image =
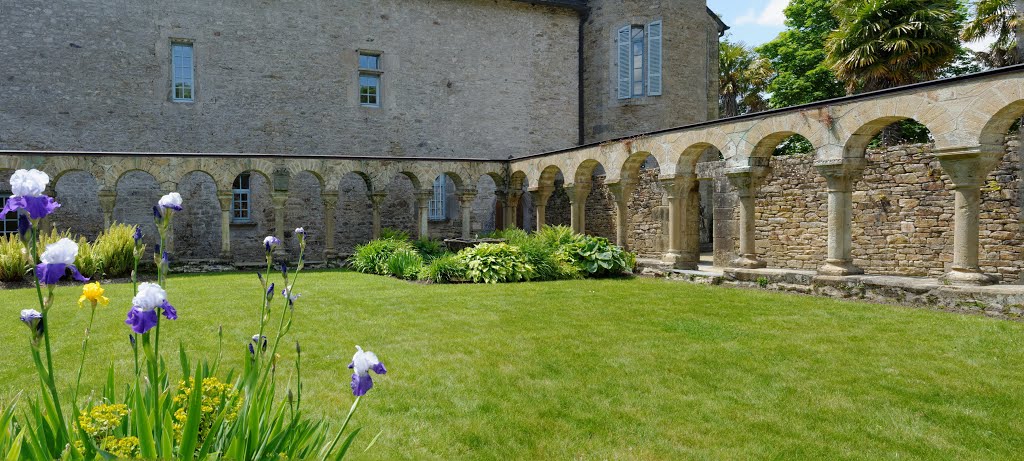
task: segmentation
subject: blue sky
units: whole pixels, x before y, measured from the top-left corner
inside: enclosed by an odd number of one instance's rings
[[[785,18],[783,11],[788,4],[789,0],[707,0],[707,5],[714,11],[719,14],[730,27],[729,33],[732,41],[744,41],[747,45],[756,46],[771,40],[784,29],[784,22]]]

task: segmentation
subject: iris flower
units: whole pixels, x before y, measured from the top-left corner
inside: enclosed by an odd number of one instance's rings
[[[74,263],[78,253],[78,245],[74,242],[67,238],[63,238],[58,241],[49,245],[40,257],[41,262],[36,267],[36,274],[41,284],[52,285],[57,283],[65,274],[66,270],[70,269],[74,278],[82,282],[86,282],[90,279],[84,277],[75,266]]]
[[[21,311],[20,318],[30,329],[36,339],[41,338],[43,334],[44,330],[43,317],[41,313],[33,309],[25,309]]]
[[[99,282],[92,282],[94,283],[89,283],[83,286],[82,293],[78,301],[79,306],[83,308],[85,301],[90,301],[94,308],[98,303],[105,306],[109,304],[109,299],[103,295],[105,290],[101,286]]]
[[[158,316],[157,309],[161,310],[163,315],[169,320],[177,320],[176,309],[167,300],[167,293],[159,284],[144,282],[139,285],[137,295],[132,299],[133,307],[129,310],[125,323],[130,326],[138,334],[145,334],[158,323]]]
[[[354,355],[348,368],[353,370],[351,386],[354,395],[358,397],[366,394],[373,386],[372,378],[370,377],[369,372],[371,370],[380,375],[386,374],[387,370],[374,353],[369,351],[364,351],[358,344],[356,347],[357,351]]]
[[[277,237],[273,236],[267,236],[264,240],[264,245],[268,253],[276,246],[280,245],[281,241]]]
[[[54,212],[61,205],[52,198],[43,194],[50,180],[47,174],[36,169],[28,170],[20,169],[11,176],[10,181],[12,194],[0,212],[0,216],[23,209],[33,221],[41,219]]]

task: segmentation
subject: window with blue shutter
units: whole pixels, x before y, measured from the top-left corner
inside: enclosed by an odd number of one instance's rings
[[[433,194],[429,202],[429,221],[443,221],[447,219],[447,175],[441,174],[435,180],[433,186]]]
[[[623,27],[618,30],[617,38],[618,58],[618,80],[617,91],[619,99],[625,99],[649,96],[661,96],[663,91],[662,76],[662,22],[658,20],[645,25],[632,25]]]

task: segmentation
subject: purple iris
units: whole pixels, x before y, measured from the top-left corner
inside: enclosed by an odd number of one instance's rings
[[[28,218],[23,214],[19,214],[18,219],[18,231],[20,236],[25,239],[31,228],[31,224]]]
[[[89,278],[84,277],[74,265],[56,264],[47,264],[41,263],[36,266],[36,274],[41,284],[48,285],[55,285],[64,275],[70,269],[73,278],[81,282],[88,282]]]
[[[6,215],[7,213],[19,210],[25,210],[29,215],[31,219],[36,220],[44,218],[61,206],[53,198],[43,195],[38,197],[18,196],[13,196],[8,199],[0,215]]]
[[[253,336],[248,346],[251,355],[255,356],[256,352],[256,348],[260,348],[261,352],[266,352],[268,344],[267,337],[264,335],[253,335]]]
[[[82,275],[75,266],[74,263],[78,253],[78,245],[69,239],[64,238],[54,243],[47,245],[46,249],[40,257],[40,262],[36,267],[36,275],[41,284],[50,285],[54,285],[64,276],[66,271],[70,268],[72,274],[75,279],[83,282],[90,280]]]
[[[176,320],[178,316],[175,308],[166,300],[166,292],[158,284],[146,282],[139,285],[138,292],[132,301],[133,305],[127,315],[125,323],[131,327],[136,334],[144,334],[157,325],[159,319],[157,309],[161,310],[163,315],[169,320]]]
[[[271,283],[266,292],[265,296],[268,303],[273,300],[275,284]]]
[[[360,346],[356,346],[357,350],[348,368],[353,369],[351,387],[354,395],[358,397],[366,394],[373,386],[373,382],[369,373],[370,369],[379,375],[387,374],[387,370],[374,353],[369,351],[363,351]]]
[[[12,194],[0,212],[0,216],[19,210],[24,210],[32,220],[39,220],[54,212],[61,205],[52,198],[43,194],[50,180],[49,176],[45,173],[34,169],[30,170],[18,170],[11,176],[10,181]]]
[[[280,245],[281,241],[277,237],[273,236],[268,236],[264,239],[264,243],[266,251],[269,252],[276,246]]]
[[[32,309],[26,309],[21,311],[20,318],[32,331],[35,338],[41,338],[45,330],[43,317],[41,313]]]
[[[143,235],[140,226],[136,226],[135,229],[133,236],[134,241],[137,247],[141,242],[143,237]]]
[[[157,220],[162,220],[163,218],[162,212],[160,207],[158,206],[154,206],[153,209],[154,218]]]

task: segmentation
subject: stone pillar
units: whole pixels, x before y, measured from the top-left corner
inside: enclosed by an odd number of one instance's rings
[[[579,183],[564,187],[569,199],[571,208],[570,213],[571,223],[571,227],[574,232],[582,234],[586,232],[586,217],[585,210],[587,198],[592,188],[592,183]]]
[[[113,213],[116,202],[116,190],[100,190],[98,196],[103,215],[104,225],[104,229],[108,229],[113,223]]]
[[[606,184],[614,199],[615,214],[616,244],[624,249],[628,249],[627,238],[629,215],[628,203],[632,193],[636,186],[634,182],[626,180],[621,180],[618,182]]]
[[[740,200],[739,245],[738,258],[732,262],[733,267],[750,268],[763,268],[768,265],[757,258],[755,236],[755,200],[757,192],[764,179],[770,171],[770,167],[758,166],[747,166],[727,170],[726,174],[735,189]]]
[[[460,207],[462,216],[462,238],[467,239],[472,238],[471,234],[472,228],[471,224],[472,214],[472,204],[476,196],[476,191],[470,192],[459,192],[457,196],[460,203]]]
[[[843,276],[863,274],[863,270],[855,266],[852,259],[852,197],[853,187],[862,174],[865,164],[864,159],[846,159],[840,163],[817,164],[816,167],[828,183],[828,238],[827,259],[824,265],[818,270],[818,274],[833,276]]]
[[[232,191],[218,191],[218,199],[221,210],[221,246],[220,259],[227,261],[232,260],[231,249],[231,234],[230,229],[232,214],[231,216],[233,197]]]
[[[699,193],[697,189],[699,183],[695,175],[691,173],[660,180],[668,203],[669,213],[668,225],[665,231],[668,237],[668,248],[662,260],[677,269],[696,270],[700,259],[699,238]]]
[[[376,239],[380,238],[381,232],[381,223],[380,208],[387,196],[387,192],[376,192],[369,195],[372,206],[372,238]]]
[[[528,192],[531,194],[536,216],[536,230],[542,229],[546,224],[546,206],[553,192],[552,189],[539,188]]]
[[[422,239],[429,238],[429,203],[433,195],[433,190],[423,190],[415,193],[418,213],[418,237]]]
[[[272,202],[274,207],[275,229],[274,235],[283,243],[274,250],[274,255],[277,259],[282,260],[287,257],[286,245],[284,244],[285,238],[285,222],[286,204],[288,196],[286,191],[275,191],[272,195]]]
[[[322,197],[324,205],[325,233],[325,241],[324,258],[326,262],[330,262],[338,258],[335,242],[336,224],[336,212],[339,199],[339,192],[323,192]]]
[[[979,220],[981,196],[980,190],[988,175],[996,167],[1003,156],[1003,152],[981,152],[976,149],[960,149],[941,153],[936,156],[944,170],[953,182],[955,198],[953,265],[945,277],[950,283],[970,285],[984,285],[996,283],[999,279],[981,271],[979,263]]]
[[[507,195],[507,200],[505,208],[505,216],[504,220],[505,224],[505,229],[510,229],[518,227],[517,223],[517,219],[519,212],[519,207],[523,191],[521,190],[512,190]]]

